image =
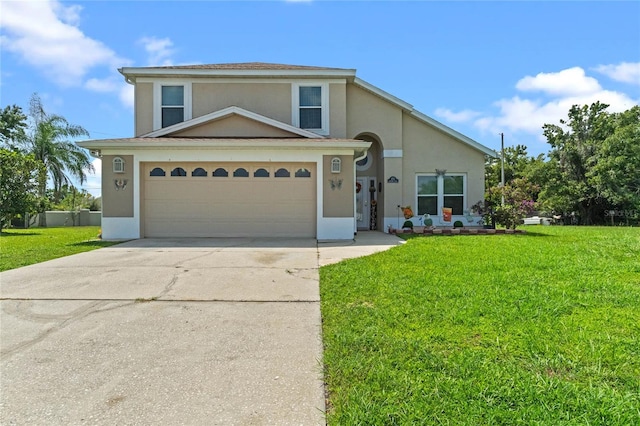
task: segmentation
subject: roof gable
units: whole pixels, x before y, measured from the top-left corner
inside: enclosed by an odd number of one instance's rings
[[[178,136],[185,137],[295,137],[301,137],[317,139],[319,135],[244,109],[236,106],[232,106],[208,114],[151,132],[141,137],[174,137]]]
[[[305,79],[314,78],[335,79],[340,78],[377,96],[405,111],[413,117],[447,134],[456,140],[488,155],[496,157],[497,152],[462,134],[417,110],[410,104],[371,84],[357,77],[355,69],[292,65],[258,62],[243,63],[206,64],[152,67],[124,67],[119,70],[127,82],[134,84],[138,77],[153,78],[182,77],[195,78],[207,77],[258,78],[272,78]],[[231,107],[256,116],[258,120],[296,135],[307,137],[317,137],[317,135],[245,110],[237,107]],[[164,136],[177,131],[183,130],[187,127],[171,127],[144,135],[151,137]],[[197,123],[193,120],[207,119],[216,119],[210,114],[175,126],[183,126],[200,125],[204,122]],[[246,114],[245,118],[252,118]],[[277,126],[289,126],[285,128]]]
[[[353,84],[395,105],[405,111],[413,117],[437,129],[459,141],[470,146],[479,151],[485,154],[493,157],[497,157],[497,153],[493,150],[462,134],[427,115],[417,110],[410,104],[367,82],[357,77],[353,80]]]

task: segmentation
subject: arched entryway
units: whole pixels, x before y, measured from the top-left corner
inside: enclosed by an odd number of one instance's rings
[[[355,137],[355,139],[367,141],[372,143],[366,157],[356,162],[356,222],[358,230],[382,230],[382,226],[384,218],[384,164],[382,156],[383,151],[381,142],[377,135],[370,133],[361,133]]]

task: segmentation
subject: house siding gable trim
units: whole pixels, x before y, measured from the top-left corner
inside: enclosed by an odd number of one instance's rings
[[[143,137],[159,137],[171,134],[176,132],[181,131],[212,121],[224,118],[234,114],[298,135],[309,138],[318,138],[318,134],[313,132],[298,128],[247,110],[236,106],[232,106],[190,120],[175,124],[171,126],[153,131],[142,136]]]

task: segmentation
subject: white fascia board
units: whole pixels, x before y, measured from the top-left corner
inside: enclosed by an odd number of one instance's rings
[[[432,118],[416,110],[411,111],[411,115],[420,120],[463,142],[487,155],[494,157],[499,155],[493,150],[462,134],[456,131]]]
[[[271,78],[255,78],[245,77],[239,78],[235,77],[197,77],[199,78],[189,79],[192,83],[202,84],[200,83],[231,83],[254,84],[276,83],[289,84],[296,81],[303,82],[308,82],[308,79],[296,78],[275,77]],[[164,77],[138,77],[134,83],[154,83],[160,81],[164,81]],[[346,84],[348,80],[345,78],[322,78],[317,77],[315,80],[321,80],[329,84]],[[170,78],[174,78],[172,75]]]
[[[318,134],[302,129],[290,125],[250,111],[244,109],[236,106],[232,106],[190,120],[179,123],[142,135],[142,137],[159,137],[200,125],[205,123],[227,117],[234,114],[292,133],[305,137],[314,139],[318,138]]]
[[[201,77],[226,77],[249,77],[253,76],[260,77],[325,77],[330,78],[334,77],[351,78],[355,76],[356,69],[336,70],[289,70],[285,69],[281,70],[231,70],[209,69],[177,69],[155,68],[124,67],[117,70],[125,77],[128,82],[134,81],[138,77],[146,76],[161,77],[182,77],[186,76]]]
[[[183,150],[196,150],[209,148],[218,149],[243,150],[331,150],[366,151],[371,146],[371,142],[349,139],[268,139],[218,139],[196,138],[124,138],[122,139],[106,139],[75,142],[79,146],[90,150],[97,149],[104,151],[117,149],[140,150],[174,149]]]
[[[406,110],[412,111],[414,106],[400,99],[377,87],[357,77],[354,80],[354,84],[384,99]]]

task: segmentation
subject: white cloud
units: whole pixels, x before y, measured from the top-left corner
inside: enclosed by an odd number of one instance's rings
[[[129,62],[119,57],[114,51],[99,41],[86,36],[79,28],[81,6],[75,5],[67,6],[58,1],[3,1],[0,22],[2,29],[2,45],[4,49],[20,56],[24,61],[37,68],[58,84],[62,86],[81,86],[86,75],[94,67],[105,66],[112,70]]]
[[[594,70],[607,76],[616,81],[637,85],[640,85],[640,62],[633,63],[623,62],[616,65],[600,65],[594,68]]]
[[[435,115],[453,123],[467,122],[481,115],[481,113],[476,111],[466,109],[459,112],[453,112],[452,110],[445,108],[439,108],[435,110]]]
[[[135,108],[134,107],[134,86],[129,84],[124,84],[120,87],[119,94],[119,98],[123,105],[131,109]]]
[[[111,92],[116,91],[118,87],[118,83],[115,79],[111,78],[100,79],[96,78],[91,78],[86,81],[85,85],[84,85],[86,89],[97,92]]]
[[[87,178],[83,185],[80,187],[86,190],[95,197],[101,196],[101,189],[102,183],[101,179],[102,173],[102,160],[97,158],[92,160],[92,164],[94,168],[94,173],[90,173],[85,168],[85,171]]]
[[[148,66],[168,66],[174,64],[170,58],[173,54],[175,50],[172,48],[173,42],[168,38],[144,37],[137,42],[145,47],[144,48],[148,55]]]
[[[510,98],[499,99],[492,105],[498,109],[497,113],[478,113],[468,110],[457,112],[444,108],[436,109],[435,114],[450,122],[459,123],[467,122],[483,132],[495,134],[502,132],[521,133],[535,135],[542,139],[542,125],[547,124],[559,124],[559,120],[567,117],[568,110],[574,105],[589,105],[598,101],[609,105],[608,112],[622,112],[640,103],[639,99],[633,99],[625,93],[604,89],[595,78],[587,76],[582,68],[575,67],[557,72],[539,74],[534,77],[527,76],[518,81],[515,87],[520,93]],[[534,91],[544,92],[541,97],[533,97],[527,93]]]
[[[585,75],[585,71],[579,67],[574,67],[554,73],[538,73],[535,77],[527,76],[518,81],[516,85],[517,89],[523,91],[539,91],[554,95],[578,95],[594,93],[602,89],[600,85],[596,79]]]
[[[83,8],[79,5],[73,5],[66,7],[62,5],[62,3],[56,1],[52,3],[52,8],[55,14],[65,23],[72,26],[78,26],[80,22],[80,13]]]

